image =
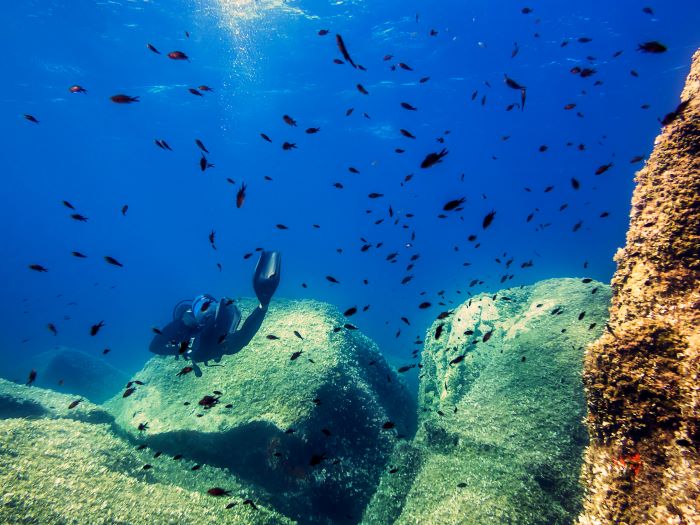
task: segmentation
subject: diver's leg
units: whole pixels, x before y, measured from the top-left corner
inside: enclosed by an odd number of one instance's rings
[[[245,320],[240,330],[228,334],[224,342],[225,348],[223,353],[229,355],[235,354],[248,344],[252,339],[259,329],[263,321],[268,307],[258,306]]]
[[[202,377],[202,373],[201,369],[197,364],[196,362],[192,361],[192,367],[194,371],[196,377]]]

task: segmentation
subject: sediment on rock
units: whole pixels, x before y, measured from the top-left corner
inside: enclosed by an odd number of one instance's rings
[[[587,349],[584,376],[589,414],[588,425],[592,441],[587,450],[582,476],[587,488],[584,510],[579,519],[580,525],[597,525],[618,523],[687,524],[700,523],[700,396],[697,389],[700,376],[700,54],[695,54],[678,110],[668,116],[649,161],[637,174],[626,246],[615,257],[619,266],[612,280],[613,296],[608,331]]]
[[[584,425],[585,403],[581,381],[584,347],[599,336],[607,320],[610,291],[607,285],[586,279],[550,279],[533,285],[481,294],[439,317],[425,336],[418,405],[419,427],[414,441],[396,447],[388,463],[378,489],[363,516],[363,524],[480,525],[514,523],[521,525],[569,525],[580,511],[581,491],[577,478],[587,437]]]
[[[234,475],[269,495],[268,503],[287,515],[304,523],[357,522],[401,433],[409,437],[415,431],[415,407],[404,383],[385,361],[375,343],[351,326],[332,305],[315,301],[288,301],[274,300],[259,331],[241,352],[223,357],[220,362],[202,367],[202,377],[180,372],[189,362],[169,356],[155,356],[133,377],[141,382],[127,398],[120,392],[106,404],[122,433],[133,440],[204,464],[229,469]],[[252,300],[239,302],[244,314],[255,306]],[[397,426],[388,432],[381,425],[390,420]],[[209,406],[199,403],[207,396],[215,400]]]

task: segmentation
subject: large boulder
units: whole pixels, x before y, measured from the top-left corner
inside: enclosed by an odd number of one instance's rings
[[[581,506],[581,491],[577,480],[588,435],[584,426],[585,404],[581,376],[584,347],[600,335],[606,323],[610,292],[609,287],[589,279],[552,279],[529,286],[476,296],[436,321],[427,334],[423,354],[418,406],[419,426],[414,442],[396,448],[377,491],[364,516],[364,523],[496,525],[555,525],[572,523]],[[391,501],[406,501],[403,505],[386,505]]]
[[[128,398],[120,392],[106,404],[122,431],[135,440],[147,440],[150,446],[170,453],[181,453],[198,462],[229,469],[243,480],[272,494],[271,503],[286,514],[306,522],[356,522],[374,490],[384,466],[399,436],[414,433],[415,407],[405,385],[385,361],[374,343],[353,327],[333,306],[315,301],[274,301],[258,333],[243,350],[203,369],[202,378],[192,373],[177,375],[189,363],[173,357],[154,356],[134,378],[142,382]],[[219,398],[214,407],[206,408],[197,403],[207,395]],[[244,317],[254,306],[252,300],[240,302]],[[390,420],[396,428],[381,428]],[[146,430],[139,430],[139,424],[147,424]]]
[[[0,524],[144,525],[205,525],[224,524],[247,525],[286,525],[294,522],[267,507],[226,472],[206,466],[192,472],[192,462],[185,460],[174,461],[172,456],[160,455],[155,459],[153,449],[139,450],[113,434],[108,425],[87,423],[66,419],[43,419],[31,420],[16,418],[0,420]],[[226,490],[231,493],[218,498],[208,494],[208,490],[215,487]]]
[[[42,353],[32,358],[26,368],[32,368],[37,370],[37,376],[36,385],[57,391],[85,397],[95,403],[102,403],[113,396],[129,379],[128,375],[107,362],[102,355],[96,356],[68,347],[60,346],[54,349]]]

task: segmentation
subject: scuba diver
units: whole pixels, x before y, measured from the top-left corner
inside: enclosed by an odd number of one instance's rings
[[[253,275],[253,287],[260,304],[250,313],[239,330],[238,328],[242,315],[232,299],[224,297],[217,302],[215,298],[208,294],[202,294],[191,300],[180,301],[175,307],[173,313],[173,321],[166,325],[152,340],[149,347],[150,352],[160,355],[182,355],[191,361],[196,377],[203,374],[197,363],[202,361],[207,367],[210,360],[220,361],[222,356],[235,354],[248,344],[258,330],[265,316],[270,301],[279,284],[281,265],[281,254],[276,251],[262,251]]]

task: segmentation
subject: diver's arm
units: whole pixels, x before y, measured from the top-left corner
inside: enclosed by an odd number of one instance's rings
[[[175,320],[168,324],[159,331],[162,333],[155,334],[149,346],[149,351],[158,355],[179,355],[179,344],[184,341],[188,341],[197,332],[188,327],[180,320]]]
[[[225,347],[224,354],[229,355],[235,354],[247,345],[252,339],[259,329],[263,321],[267,311],[267,306],[259,305],[254,311],[250,313],[239,330],[235,332],[231,332],[227,335],[224,343]]]

